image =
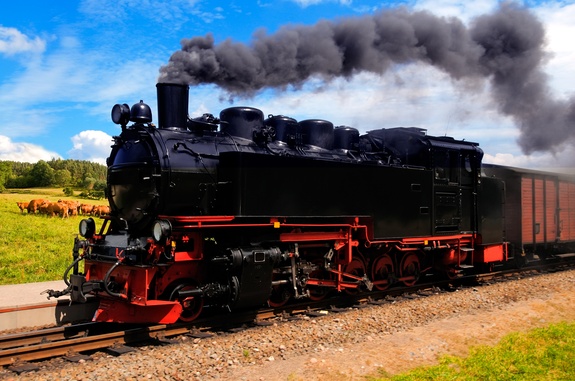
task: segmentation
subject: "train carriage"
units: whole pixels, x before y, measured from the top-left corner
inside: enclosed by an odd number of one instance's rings
[[[506,240],[510,242],[510,249],[517,255],[532,259],[534,255],[541,256],[549,255],[553,253],[562,253],[575,249],[570,243],[575,242],[575,229],[573,225],[575,221],[575,177],[571,175],[493,165],[484,165],[483,170],[486,176],[502,179],[505,183],[506,189],[504,231]]]

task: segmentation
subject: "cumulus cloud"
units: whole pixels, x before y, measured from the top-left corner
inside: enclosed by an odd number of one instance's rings
[[[34,144],[22,142],[14,142],[7,136],[0,135],[0,160],[5,161],[10,161],[34,163],[38,162],[40,160],[48,161],[54,158],[60,159],[61,157],[58,153],[47,150],[43,147]]]
[[[71,139],[74,147],[68,153],[69,157],[72,159],[93,161],[105,165],[106,163],[106,158],[109,156],[110,150],[113,140],[111,136],[102,131],[92,130],[86,130],[74,135]]]
[[[36,53],[43,53],[46,47],[46,41],[38,37],[30,38],[15,28],[0,26],[0,52],[10,56],[16,54],[29,52]]]
[[[575,33],[575,23],[572,22],[575,17],[575,4],[563,4],[558,2],[556,3],[546,3],[535,9],[535,11],[542,20],[545,20],[547,43],[547,48],[550,53],[548,59],[546,72],[549,76],[552,88],[559,96],[568,97],[573,93],[573,84],[575,81],[575,73],[572,68],[572,64],[575,60],[575,51],[572,47],[572,37]]]
[[[528,155],[505,153],[497,153],[493,154],[485,153],[483,162],[493,164],[524,168],[532,168],[546,171],[559,172],[575,175],[575,147],[566,145],[560,151],[553,153],[539,153]]]
[[[498,0],[477,0],[472,2],[457,0],[417,0],[413,6],[416,10],[427,10],[438,16],[449,17],[456,17],[466,22],[479,15],[485,14],[493,10],[501,2]]]

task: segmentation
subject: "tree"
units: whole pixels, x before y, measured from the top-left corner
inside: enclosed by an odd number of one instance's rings
[[[66,169],[59,169],[55,171],[54,170],[54,175],[53,184],[59,186],[64,186],[70,184],[72,177],[70,171]]]
[[[54,170],[44,161],[40,159],[33,167],[29,174],[32,186],[37,186],[39,187],[44,186],[48,186],[52,185],[54,178]]]
[[[41,161],[35,164],[10,161],[0,161],[0,192],[3,187],[10,188],[21,188],[45,186],[60,186],[65,187],[69,186],[82,187],[86,186],[91,189],[104,189],[107,175],[107,167],[99,164],[87,161],[71,160],[53,159],[47,162]]]
[[[0,162],[0,191],[2,191],[5,189],[6,183],[12,176],[12,167],[10,163],[8,162]]]
[[[85,189],[92,190],[97,181],[95,178],[87,176],[83,179],[83,183],[82,185]]]

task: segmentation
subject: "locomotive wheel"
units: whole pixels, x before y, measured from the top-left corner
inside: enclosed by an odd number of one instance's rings
[[[389,283],[374,284],[374,287],[378,290],[382,291],[387,289],[391,285],[392,277],[394,273],[394,267],[392,258],[387,254],[386,254],[375,259],[372,265],[372,278],[374,282],[385,280]]]
[[[179,320],[183,322],[190,322],[196,319],[201,313],[203,309],[204,301],[203,297],[197,296],[190,296],[180,297],[178,294],[179,291],[187,291],[197,289],[196,285],[189,283],[184,283],[175,287],[170,296],[170,301],[178,301],[182,306],[182,311]]]
[[[343,271],[352,275],[359,277],[364,277],[366,271],[366,267],[362,259],[354,256],[351,262],[347,265],[345,267]],[[353,295],[359,293],[359,288],[346,288],[345,290],[348,294]],[[353,282],[357,280],[352,279]]]
[[[272,288],[272,292],[268,300],[268,305],[273,308],[283,307],[291,298],[291,293],[288,287],[283,285],[281,286],[277,286]]]
[[[309,298],[314,301],[319,301],[323,299],[329,294],[330,288],[328,287],[310,285],[306,287],[309,292]],[[312,271],[309,275],[310,278],[319,279],[325,279],[324,274],[325,276],[326,272],[322,270],[315,270],[317,271]]]
[[[414,285],[417,281],[419,277],[420,268],[420,264],[419,259],[417,255],[413,253],[407,254],[403,256],[400,267],[401,273],[402,278],[406,277],[410,277],[412,279],[402,280],[405,285],[409,287]]]
[[[268,305],[273,308],[281,307],[289,301],[292,296],[292,291],[290,285],[284,284],[276,286],[272,286],[271,294],[268,300]],[[277,280],[274,273],[273,280]]]
[[[451,280],[456,279],[459,277],[459,273],[458,273],[457,269],[456,269],[452,267],[448,267],[448,268],[444,270],[444,274],[446,277],[446,278]]]

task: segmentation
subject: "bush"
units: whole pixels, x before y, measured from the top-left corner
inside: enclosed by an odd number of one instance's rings
[[[92,190],[88,190],[81,192],[78,196],[82,198],[98,200],[101,199],[105,197],[105,193],[104,191]]]
[[[72,188],[71,187],[67,187],[63,189],[63,194],[64,192],[65,196],[69,196],[69,197],[74,195],[74,192]]]

